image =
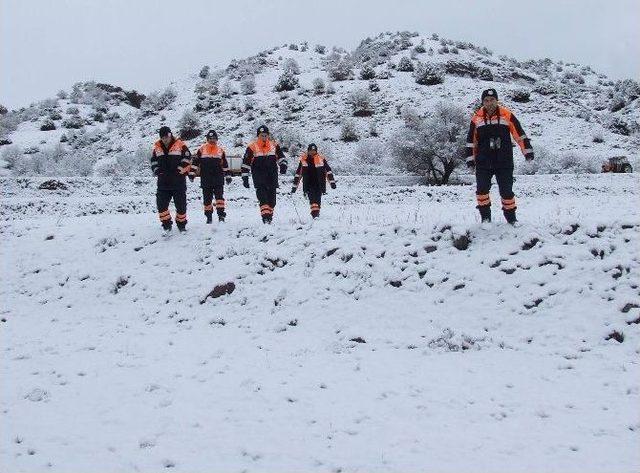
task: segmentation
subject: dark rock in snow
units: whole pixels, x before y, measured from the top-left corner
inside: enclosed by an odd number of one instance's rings
[[[68,189],[65,183],[62,182],[54,179],[49,180],[45,181],[38,186],[38,189],[45,190],[66,190]]]
[[[468,249],[470,242],[469,236],[467,235],[462,235],[453,239],[453,246],[457,249],[461,251],[466,250]]]
[[[233,293],[236,287],[233,282],[226,282],[228,283],[216,285],[205,297],[205,298],[200,301],[201,304],[204,304],[209,297],[214,298],[218,298],[224,295]]]
[[[612,331],[605,339],[605,340],[609,340],[613,339],[617,341],[618,343],[622,343],[624,340],[624,334],[620,332],[616,331]]]

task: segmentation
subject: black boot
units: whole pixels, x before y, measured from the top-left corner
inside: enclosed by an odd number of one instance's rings
[[[312,212],[311,210],[311,215],[313,219],[315,219],[319,218],[319,210],[313,210]]]
[[[168,222],[163,222],[162,225],[163,230],[167,231],[171,231],[172,229],[172,222],[170,221],[166,221]]]
[[[204,215],[206,215],[206,222],[207,224],[211,224],[212,222],[212,213],[210,212],[208,212]]]
[[[491,209],[490,205],[485,205],[483,206],[477,206],[478,209],[480,213],[482,223],[489,222],[491,222]]]
[[[506,220],[509,224],[514,225],[517,221],[516,215],[516,211],[515,209],[512,209],[508,210],[503,210],[503,213]]]
[[[225,222],[226,212],[222,211],[218,211],[218,218],[219,222]]]
[[[178,230],[181,232],[186,232],[186,223],[177,223]]]

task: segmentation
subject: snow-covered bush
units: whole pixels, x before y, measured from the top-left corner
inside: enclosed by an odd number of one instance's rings
[[[102,177],[110,177],[117,176],[122,174],[122,168],[119,167],[118,162],[116,156],[111,156],[106,158],[101,159],[94,164],[93,173],[94,175]]]
[[[627,104],[625,98],[621,95],[616,93],[610,100],[608,106],[609,111],[614,112],[616,112],[624,108]]]
[[[368,90],[371,92],[378,92],[380,91],[380,87],[378,83],[374,80],[370,80],[368,84]]]
[[[299,81],[295,74],[291,69],[287,69],[280,75],[278,79],[274,88],[275,92],[289,91],[294,90],[299,85]]]
[[[270,126],[271,133],[274,138],[280,145],[285,152],[292,156],[296,156],[301,150],[304,145],[303,137],[298,130],[287,125],[276,125],[274,126]],[[304,149],[306,149],[305,145]]]
[[[243,95],[248,95],[255,94],[256,90],[256,83],[254,75],[247,75],[241,79],[240,84],[240,88]]]
[[[594,133],[592,137],[592,141],[595,143],[602,143],[605,141],[603,136],[602,132],[598,131]]]
[[[288,58],[284,63],[283,66],[283,71],[289,71],[294,74],[296,75],[300,74],[300,69],[298,64],[296,60],[292,58]]]
[[[80,112],[78,107],[76,106],[71,106],[67,108],[66,113],[67,113],[71,115],[79,115]]]
[[[56,129],[56,125],[55,125],[54,121],[49,118],[46,118],[42,123],[40,127],[41,132],[42,131],[51,131]]]
[[[57,121],[62,119],[62,116],[60,112],[56,109],[53,109],[49,114],[48,118],[51,120]]]
[[[198,136],[202,133],[200,122],[198,117],[195,112],[190,111],[186,111],[182,116],[178,122],[178,127],[179,133],[181,138],[185,140],[190,140]]]
[[[531,161],[516,160],[516,172],[523,174],[572,174],[595,173],[599,172],[599,166],[595,159],[583,156],[576,153],[564,153],[559,155],[552,152],[547,148],[543,146],[535,146],[535,159]]]
[[[640,97],[640,83],[634,80],[630,79],[623,79],[625,80],[620,80],[615,83],[614,88],[615,91],[628,102],[632,101]]]
[[[368,80],[373,79],[376,77],[376,73],[374,68],[369,64],[365,64],[362,68],[360,72],[360,79],[364,80]]]
[[[351,104],[353,116],[361,117],[370,116],[374,113],[372,105],[372,101],[371,94],[368,90],[363,89],[359,89],[351,92],[348,97],[347,101]]]
[[[447,184],[453,172],[464,163],[467,121],[467,114],[462,108],[448,104],[438,103],[434,108],[427,120],[423,120],[416,117],[410,120],[405,120],[406,125],[393,136],[389,143],[390,153],[399,167],[406,171],[424,176],[429,184]]]
[[[9,113],[0,115],[0,138],[4,139],[11,133],[16,130],[20,122],[20,119],[18,115],[14,113]]]
[[[415,69],[413,63],[409,57],[404,56],[400,60],[397,66],[397,70],[403,72],[413,72]]]
[[[347,142],[354,142],[359,140],[359,135],[356,128],[355,123],[351,119],[346,119],[342,121],[340,129],[340,140]]]
[[[584,78],[583,77],[580,73],[572,71],[566,71],[563,76],[562,81],[563,82],[573,82],[577,84],[584,84],[585,82]]]
[[[353,67],[351,63],[348,59],[344,58],[338,58],[340,59],[333,60],[328,64],[327,69],[328,74],[331,80],[336,81],[341,81],[353,79],[354,75]]]
[[[237,94],[237,92],[234,87],[230,81],[226,80],[220,86],[219,92],[222,97],[227,99],[232,97],[232,96]]]
[[[153,111],[159,111],[163,110],[171,105],[175,101],[177,94],[175,90],[171,87],[167,87],[162,91],[155,91],[150,93],[142,102],[141,106],[144,110]]]
[[[419,63],[414,73],[415,82],[421,85],[435,85],[440,84],[444,82],[444,73],[442,69],[439,65],[432,63]]]
[[[325,90],[325,83],[323,79],[321,78],[314,78],[312,82],[312,86],[313,92],[316,95],[320,95],[324,94]]]
[[[324,45],[316,44],[314,48],[314,51],[321,55],[325,54],[326,51],[326,47]]]
[[[335,88],[331,82],[330,82],[326,85],[325,90],[325,94],[330,95],[332,95],[336,93],[336,92]]]
[[[544,96],[556,94],[558,93],[558,89],[556,85],[550,82],[539,82],[533,89],[533,91],[539,94]]]
[[[304,106],[303,102],[302,102],[295,97],[289,97],[282,101],[281,110],[281,116],[284,121],[291,121],[297,118],[295,114],[303,110]]]
[[[356,147],[355,152],[356,163],[360,169],[360,172],[364,174],[376,174],[382,172],[381,165],[385,150],[383,144],[380,140],[374,139],[365,139],[367,140],[360,141]]]
[[[78,115],[72,115],[62,121],[62,126],[63,128],[72,129],[79,129],[83,127],[85,123],[85,121]]]
[[[634,133],[638,132],[638,123],[631,121],[627,121],[621,117],[613,116],[606,122],[606,127],[614,133],[625,136],[628,136]]]
[[[6,162],[6,169],[10,170],[14,170],[18,166],[21,159],[22,159],[23,153],[19,146],[15,145],[11,145],[3,148],[0,155],[0,159]]]
[[[194,88],[194,92],[200,96],[215,96],[219,94],[219,87],[218,80],[213,77],[207,77],[197,82]]]
[[[203,66],[199,73],[199,77],[203,79],[207,78],[209,75],[210,71],[210,67],[208,65],[204,65],[206,66]]]
[[[413,50],[414,52],[418,54],[425,53],[426,51],[424,40],[425,39],[422,39],[419,44],[414,47]]]
[[[68,99],[68,94],[64,89],[63,91],[62,89],[57,92],[56,97],[62,100],[64,100]]]
[[[530,101],[530,93],[528,90],[524,89],[516,89],[511,92],[511,98],[514,102],[525,103]]]
[[[478,78],[484,80],[493,81],[493,74],[489,68],[479,66],[475,63],[468,61],[450,60],[445,63],[444,67],[447,74],[466,77]]]

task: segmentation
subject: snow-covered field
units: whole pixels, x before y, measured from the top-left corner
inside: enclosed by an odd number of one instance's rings
[[[1,309],[0,472],[252,471],[263,472],[352,471],[633,472],[640,471],[640,404],[639,176],[623,175],[517,177],[520,228],[503,224],[494,190],[494,224],[484,229],[478,224],[471,185],[434,188],[398,184],[394,179],[354,178],[338,180],[339,189],[325,196],[321,220],[309,223],[308,207],[301,196],[280,195],[273,226],[262,226],[253,194],[235,181],[227,193],[228,222],[205,226],[196,186],[190,189],[189,232],[161,237],[150,180],[64,179],[68,191],[38,190],[43,179],[2,179]],[[207,296],[215,286],[232,282],[236,290],[220,297]]]

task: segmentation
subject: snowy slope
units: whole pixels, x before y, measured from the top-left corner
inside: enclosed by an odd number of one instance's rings
[[[0,470],[15,472],[182,471],[393,471],[598,472],[639,471],[640,371],[638,364],[640,325],[638,176],[630,175],[517,177],[521,227],[515,229],[499,221],[484,229],[477,223],[471,185],[427,188],[392,179],[343,178],[324,201],[321,220],[311,224],[303,197],[280,195],[273,226],[262,226],[252,192],[234,182],[227,193],[229,220],[224,224],[204,225],[197,188],[190,186],[189,232],[162,238],[152,203],[153,182],[146,179],[66,179],[67,191],[38,190],[41,179],[3,179],[1,261],[2,347],[0,402]],[[214,286],[234,282],[235,291],[217,298],[207,297]]]
[[[294,44],[269,49],[254,56],[211,71],[210,76],[217,78],[219,86],[230,91],[226,98],[222,90],[212,99],[216,105],[210,110],[197,113],[202,132],[212,127],[219,131],[223,146],[237,153],[254,135],[258,124],[267,123],[282,142],[294,152],[313,140],[333,158],[339,172],[369,172],[371,167],[358,165],[354,157],[363,140],[382,150],[389,139],[403,124],[401,110],[408,105],[427,117],[435,104],[441,101],[461,106],[470,113],[477,104],[481,89],[495,87],[506,105],[516,111],[536,147],[544,147],[559,155],[572,152],[595,169],[608,156],[628,155],[634,165],[638,165],[640,102],[637,82],[633,93],[620,102],[622,96],[617,84],[586,66],[546,60],[518,61],[470,44],[410,33],[386,33],[365,41],[352,52],[326,49],[321,55],[312,45]],[[177,94],[176,101],[161,111],[147,111],[123,103],[109,102],[107,112],[117,111],[118,117],[100,122],[94,121],[95,94],[78,94],[75,105],[73,96],[37,104],[15,115],[15,119],[23,120],[7,138],[22,150],[35,148],[42,151],[58,143],[62,135],[69,139],[63,146],[79,160],[103,161],[130,160],[132,153],[139,149],[147,150],[161,124],[167,124],[175,130],[182,115],[196,107],[202,94],[194,91],[201,80],[196,73],[186,73],[169,85]],[[451,61],[490,69],[493,81],[447,72],[443,84],[427,86],[417,84],[412,73],[397,70],[402,57],[409,58],[416,68],[421,63],[444,65]],[[354,90],[367,89],[370,81],[359,79],[364,64],[373,66],[378,77],[375,81],[381,91],[372,93],[373,116],[353,118],[348,98]],[[286,63],[291,58],[299,65],[299,87],[289,92],[275,92],[274,87]],[[353,80],[330,82],[327,71],[332,58],[345,58],[353,67]],[[357,143],[346,143],[339,140],[341,122],[352,117],[362,140]],[[87,124],[80,131],[61,128],[61,122],[72,116],[66,111],[76,106]],[[55,131],[39,131],[40,125],[53,108],[61,114]],[[334,85],[335,93],[315,95],[312,81],[319,78]],[[248,75],[255,76],[256,93],[248,95],[241,94],[241,79]],[[517,104],[511,97],[516,90],[530,91],[531,101]],[[629,136],[622,135],[612,124],[624,122],[631,131]],[[202,141],[201,136],[189,143],[194,147]],[[387,173],[391,163],[382,161]],[[426,52],[415,52],[419,45]],[[83,139],[71,139],[81,133]],[[119,172],[131,172],[127,167]],[[371,136],[372,127],[378,132]]]

